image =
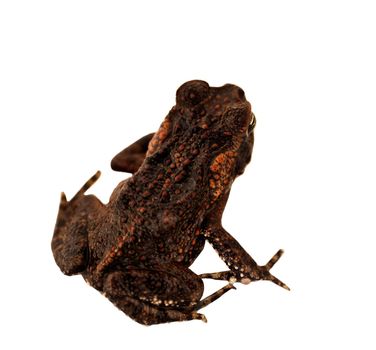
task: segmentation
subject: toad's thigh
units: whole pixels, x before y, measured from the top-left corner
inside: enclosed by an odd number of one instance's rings
[[[201,278],[185,267],[171,264],[149,268],[133,268],[126,271],[116,271],[107,275],[104,286],[104,291],[109,299],[120,298],[125,295],[145,301],[158,306],[181,307],[185,307],[197,303],[201,298],[204,287]]]

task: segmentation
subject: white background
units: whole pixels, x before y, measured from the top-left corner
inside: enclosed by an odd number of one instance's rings
[[[0,347],[4,349],[37,348],[70,349],[177,349],[210,348],[273,349],[375,349],[376,275],[374,252],[376,201],[375,139],[376,23],[372,1],[71,1],[12,1],[0,2],[0,98],[1,186],[0,255],[1,283],[0,315],[1,325]],[[99,168],[103,176],[90,191],[106,202],[114,186],[127,175],[112,172],[108,163],[116,153],[138,138],[156,129],[173,104],[176,88],[190,79],[204,79],[214,86],[233,82],[244,89],[258,119],[253,160],[244,175],[235,182],[224,217],[224,225],[261,265],[282,247],[286,253],[272,271],[293,290],[288,292],[266,281],[238,287],[204,310],[208,324],[197,321],[147,327],[135,323],[77,276],[67,277],[60,273],[52,258],[50,243],[58,207],[60,191],[64,190],[69,197]],[[221,270],[224,266],[209,246],[192,267],[197,273]],[[224,284],[209,283],[207,294]]]

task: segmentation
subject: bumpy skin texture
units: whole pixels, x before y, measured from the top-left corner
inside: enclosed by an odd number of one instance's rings
[[[221,87],[211,87],[205,82],[196,80],[185,83],[176,92],[176,102],[157,132],[145,136],[118,154],[112,161],[111,165],[114,170],[133,173],[131,177],[121,182],[115,189],[107,205],[102,204],[95,196],[83,194],[100,177],[98,171],[68,203],[63,193],[52,243],[52,250],[57,264],[66,275],[81,274],[88,283],[101,292],[122,311],[138,322],[145,325],[195,319],[207,320],[197,311],[217,299],[233,287],[234,282],[248,283],[262,279],[269,280],[287,289],[288,287],[268,272],[282,254],[282,250],[278,251],[265,266],[259,266],[231,235],[221,227],[221,217],[234,179],[241,174],[251,159],[255,118],[242,90],[237,86],[228,84]],[[228,267],[228,271],[198,275],[188,269],[203,249],[205,241],[210,242]],[[202,277],[227,280],[228,284],[207,298],[201,299],[203,292]]]

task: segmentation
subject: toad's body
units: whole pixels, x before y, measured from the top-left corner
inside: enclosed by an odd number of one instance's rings
[[[205,319],[197,311],[232,288],[232,283],[238,281],[248,284],[251,280],[270,279],[282,286],[287,287],[268,272],[282,253],[278,252],[266,266],[258,266],[244,250],[221,226],[221,217],[233,180],[243,172],[251,157],[255,119],[242,89],[229,84],[219,88],[209,87],[204,81],[192,81],[184,84],[177,90],[177,102],[165,119],[157,132],[144,137],[118,154],[112,161],[112,169],[134,173],[132,177],[120,183],[114,191],[108,204],[104,206],[95,196],[83,194],[99,176],[97,172],[71,201],[67,202],[63,195],[52,244],[55,260],[65,274],[81,273],[92,286],[101,291],[120,309],[140,323],[149,324],[192,319]],[[202,279],[191,271],[189,267],[202,250],[206,239],[209,241],[229,267],[230,271],[200,276],[228,280],[232,282],[205,300],[200,300],[203,292]]]

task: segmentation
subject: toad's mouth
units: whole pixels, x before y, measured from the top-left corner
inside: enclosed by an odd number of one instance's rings
[[[248,135],[252,133],[256,125],[256,119],[254,114],[252,112],[251,114],[251,118],[250,123],[248,127],[247,134],[248,132]]]

